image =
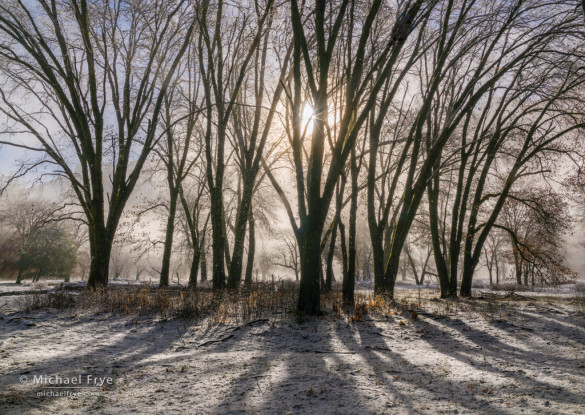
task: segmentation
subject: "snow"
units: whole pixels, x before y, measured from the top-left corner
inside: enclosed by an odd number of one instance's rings
[[[271,414],[334,414],[377,413],[400,414],[472,413],[509,414],[581,414],[585,412],[585,308],[563,295],[528,301],[427,301],[419,308],[418,318],[413,319],[407,307],[397,314],[369,313],[362,321],[348,322],[347,316],[330,314],[298,323],[291,317],[277,315],[245,322],[227,321],[224,325],[213,321],[161,320],[153,316],[124,316],[84,311],[5,311],[0,318],[0,414],[78,413],[119,414],[138,413],[183,414],[187,413],[214,414],[266,413]],[[100,396],[54,397],[36,397],[42,386],[19,382],[20,376],[56,375],[65,376],[88,374],[113,377],[115,383],[109,388],[91,389]]]

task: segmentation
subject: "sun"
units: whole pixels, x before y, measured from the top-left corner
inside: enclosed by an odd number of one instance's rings
[[[301,131],[305,134],[305,138],[310,137],[313,131],[317,114],[312,106],[308,104],[305,104],[302,109],[301,124]],[[327,118],[326,120],[329,127],[333,127],[337,121],[335,115],[336,114],[332,111],[327,114]]]
[[[309,105],[304,105],[301,120],[302,132],[306,132],[307,136],[310,136],[313,130],[314,124],[315,113],[313,108]]]

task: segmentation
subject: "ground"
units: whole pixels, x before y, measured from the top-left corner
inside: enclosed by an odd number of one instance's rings
[[[172,414],[238,414],[242,413],[295,414],[468,414],[585,414],[585,315],[582,306],[569,297],[516,298],[509,297],[498,300],[451,301],[431,300],[413,307],[400,306],[389,313],[368,312],[355,318],[332,313],[300,322],[290,315],[274,315],[247,321],[188,320],[76,310],[58,311],[52,310],[16,311],[8,306],[0,319],[0,414],[86,413],[111,414],[145,413]],[[113,385],[83,389],[46,389],[49,384],[34,384],[35,376],[54,375],[69,378],[88,375],[112,378]],[[84,392],[76,397],[37,396],[50,391]]]

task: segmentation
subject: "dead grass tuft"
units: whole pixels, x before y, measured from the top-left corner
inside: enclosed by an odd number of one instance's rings
[[[112,286],[105,290],[62,290],[50,293],[37,293],[22,297],[20,304],[21,310],[44,309],[67,310],[74,312],[107,312],[115,314],[137,316],[150,315],[165,319],[179,318],[190,319],[209,318],[210,322],[217,324],[248,321],[261,318],[292,318],[297,304],[298,285],[288,280],[275,283],[256,283],[251,287],[236,293],[228,291],[215,292],[208,288],[194,290],[177,288],[159,289],[147,285],[139,286]],[[438,290],[421,289],[417,290],[396,290],[393,299],[374,295],[371,290],[356,290],[354,305],[344,304],[341,292],[337,290],[321,295],[321,308],[325,316],[345,319],[349,323],[367,320],[390,319],[416,321],[422,316],[457,316],[461,313],[477,312],[489,319],[500,319],[505,317],[505,304],[521,304],[515,295],[503,295],[483,293],[477,298],[440,299]],[[577,292],[574,302],[580,309],[585,310],[585,293]],[[532,298],[522,300],[541,301]]]
[[[296,304],[296,289],[286,284],[269,284],[257,283],[250,289],[235,293],[227,291],[215,292],[209,289],[156,289],[149,286],[111,287],[104,289],[73,291],[65,290],[52,293],[27,296],[20,304],[20,308],[27,311],[34,309],[48,309],[113,313],[125,315],[156,315],[163,319],[179,318],[194,319],[209,317],[216,323],[225,323],[229,320],[246,320],[274,315],[284,315],[290,313]]]

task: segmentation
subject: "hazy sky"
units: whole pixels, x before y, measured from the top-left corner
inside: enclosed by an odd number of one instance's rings
[[[26,151],[10,146],[4,145],[0,147],[0,173],[5,175],[8,174],[15,169],[18,164],[15,160],[23,159],[26,155]]]

